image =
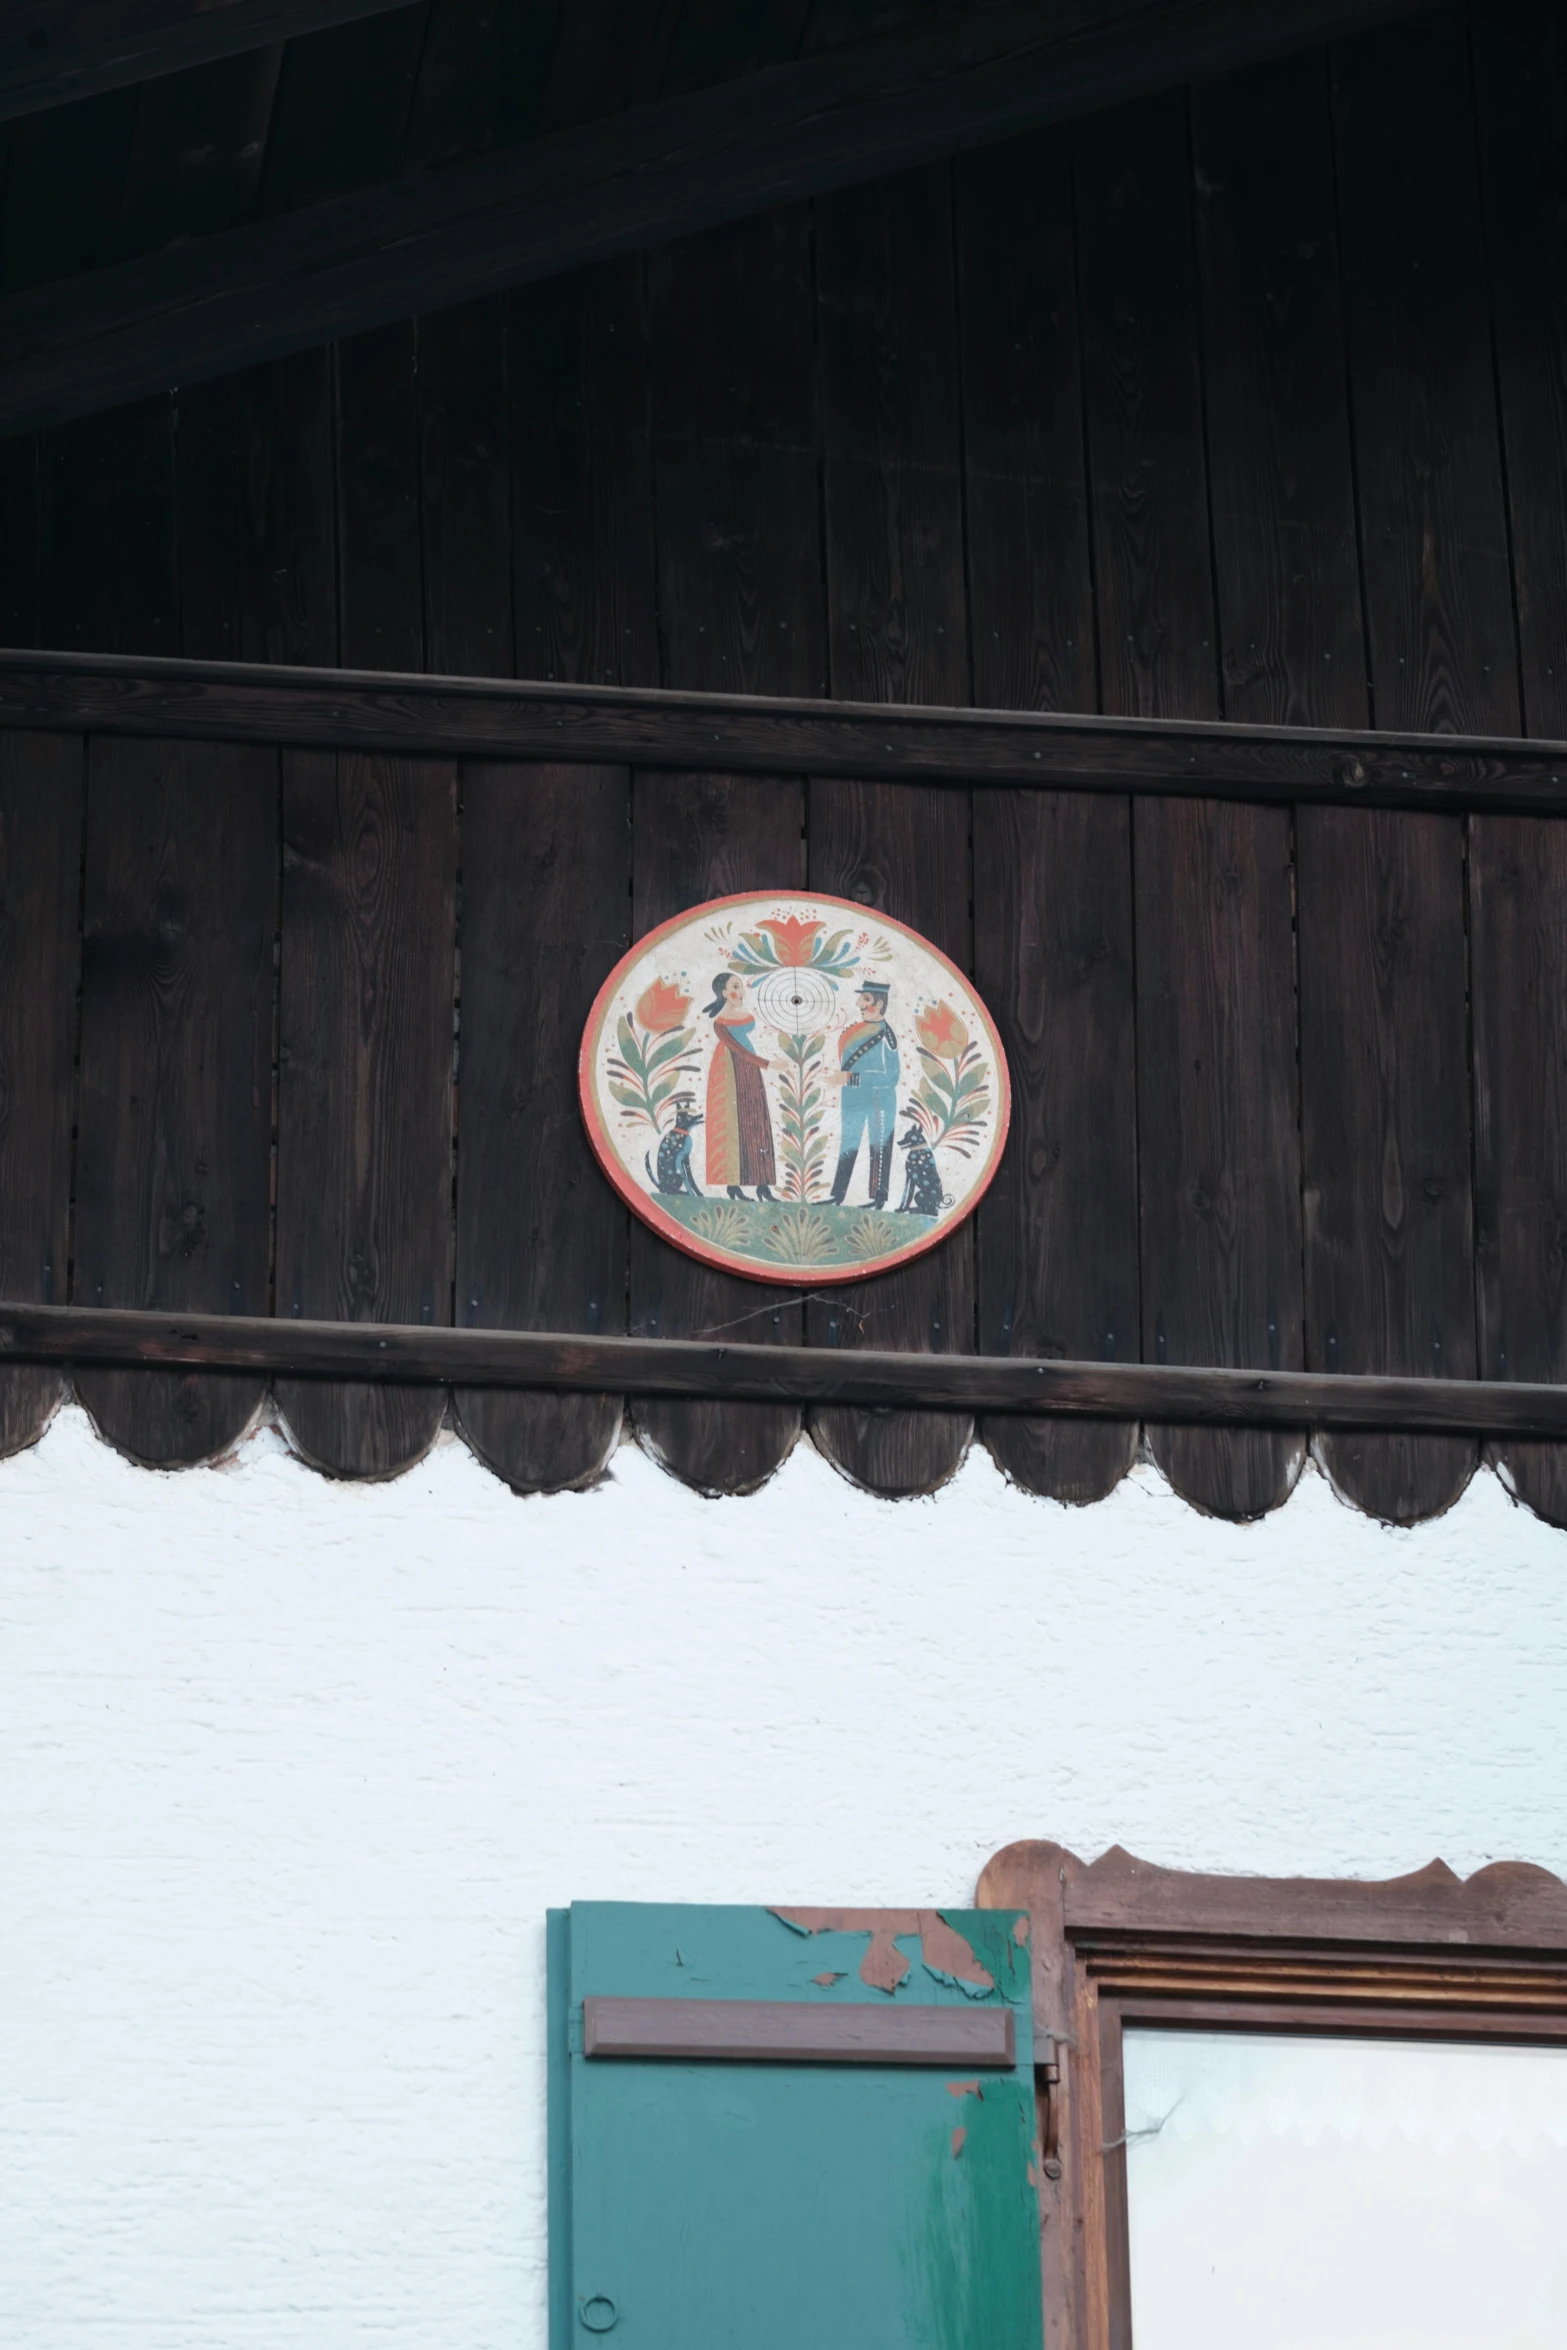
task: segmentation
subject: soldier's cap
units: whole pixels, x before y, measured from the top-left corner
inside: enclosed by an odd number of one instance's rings
[[[857,993],[877,997],[884,1009],[888,999],[890,990],[888,983],[865,981],[860,984]]]

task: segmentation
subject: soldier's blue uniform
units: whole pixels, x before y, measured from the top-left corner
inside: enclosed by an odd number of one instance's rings
[[[846,1075],[841,1094],[841,1133],[840,1156],[831,1196],[837,1204],[844,1204],[862,1141],[868,1139],[870,1155],[870,1185],[872,1204],[884,1208],[889,1191],[900,1066],[896,1036],[884,1016],[886,991],[879,989],[868,991],[881,997],[881,1012],[848,1028],[839,1039],[840,1064]]]

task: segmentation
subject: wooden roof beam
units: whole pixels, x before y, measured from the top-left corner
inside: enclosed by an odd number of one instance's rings
[[[1414,12],[1411,0],[1111,0],[1042,8],[1038,0],[995,0],[971,13],[665,101],[12,296],[0,301],[0,433],[52,424],[421,312],[428,312],[920,163]]]
[[[288,39],[408,5],[410,0],[21,0],[0,15],[0,122],[217,59],[267,47]]]

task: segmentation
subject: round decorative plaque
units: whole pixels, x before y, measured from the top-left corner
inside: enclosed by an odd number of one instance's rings
[[[586,1023],[578,1071],[582,1111],[597,1158],[623,1199],[666,1240],[700,1259],[759,1279],[799,1286],[845,1281],[904,1262],[937,1244],[971,1213],[994,1175],[1009,1127],[1010,1089],[1004,1053],[991,1015],[954,963],[914,930],[844,899],[784,891],[722,898],[692,908],[647,934],[607,977]]]

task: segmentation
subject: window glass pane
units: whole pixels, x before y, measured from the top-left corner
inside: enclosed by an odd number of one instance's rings
[[[1567,2333],[1567,2049],[1127,2028],[1124,2039],[1133,2338],[1137,2350],[1560,2350]]]

